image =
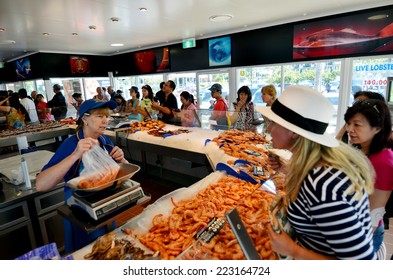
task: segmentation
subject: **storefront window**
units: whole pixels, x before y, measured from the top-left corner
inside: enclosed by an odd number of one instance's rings
[[[181,106],[180,95],[183,91],[187,91],[194,96],[195,101],[196,99],[196,92],[197,94],[196,87],[197,89],[196,82],[196,73],[173,73],[168,75],[168,80],[172,80],[176,84],[176,88],[174,94],[176,96],[178,103],[178,107],[180,108]]]
[[[140,94],[142,94],[141,92],[141,88],[142,86],[147,84],[148,85],[152,88],[154,94],[161,89],[160,88],[159,86],[162,81],[164,81],[164,76],[161,74],[155,74],[153,75],[146,75],[136,76],[124,77],[120,77],[117,79],[118,89],[122,90],[123,94],[123,95],[127,100],[131,98],[130,94],[129,93],[129,88],[131,88],[131,86],[137,86],[139,90]],[[141,95],[140,98],[142,97]]]
[[[279,86],[281,83],[281,66],[268,66],[264,67],[253,67],[241,68],[237,69],[237,90],[242,86],[246,85],[250,87],[252,94],[252,99],[253,103],[257,106],[266,105],[263,103],[261,91],[262,87],[271,84],[273,84],[276,88],[279,94],[280,90]]]
[[[371,91],[377,92],[386,97],[386,90],[388,82],[388,77],[393,77],[393,56],[387,56],[379,58],[370,58],[354,59],[353,62],[352,90],[353,94],[360,90]]]
[[[51,83],[53,87],[54,84],[58,84],[61,86],[61,90],[66,100],[67,104],[67,117],[71,117],[76,118],[77,116],[77,112],[74,106],[72,105],[75,101],[72,96],[75,93],[81,93],[83,97],[84,101],[85,100],[92,98],[96,93],[95,94],[96,86],[94,89],[94,95],[89,98],[87,98],[86,92],[83,91],[82,80],[83,79],[77,78],[70,78],[68,79],[51,79]],[[90,80],[96,80],[94,79],[87,79]]]
[[[85,96],[84,94],[85,100],[93,98],[97,93],[96,91],[97,87],[103,87],[108,88],[106,87],[110,86],[110,82],[108,77],[104,77],[106,78],[84,78],[83,81]]]

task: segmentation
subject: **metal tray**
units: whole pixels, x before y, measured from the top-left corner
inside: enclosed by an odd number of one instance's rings
[[[93,188],[82,189],[77,186],[79,182],[83,177],[80,176],[72,179],[65,184],[71,188],[80,191],[93,192],[102,190],[109,187],[116,186],[116,187],[120,186],[122,182],[128,179],[129,179],[140,170],[140,166],[128,163],[121,163],[120,165],[119,163],[120,169],[115,179],[104,184]]]

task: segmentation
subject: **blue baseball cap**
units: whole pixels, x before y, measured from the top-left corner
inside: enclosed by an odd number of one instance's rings
[[[89,100],[84,101],[81,105],[79,109],[79,116],[81,117],[87,112],[91,110],[96,109],[102,107],[107,107],[112,110],[116,108],[117,107],[117,103],[114,101],[102,101],[93,99],[89,99]]]
[[[216,83],[212,85],[208,90],[213,91],[222,91],[222,86],[220,84]]]

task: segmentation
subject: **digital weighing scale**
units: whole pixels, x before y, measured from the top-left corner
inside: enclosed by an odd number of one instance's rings
[[[148,198],[145,195],[139,183],[127,178],[119,187],[111,187],[95,192],[74,191],[72,196],[67,200],[67,204],[71,207],[77,207],[85,211],[91,217],[95,220],[98,220],[119,209],[128,206],[132,206],[141,203]]]

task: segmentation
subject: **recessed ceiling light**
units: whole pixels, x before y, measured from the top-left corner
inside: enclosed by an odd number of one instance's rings
[[[73,36],[77,36],[79,34],[75,32],[72,33]]]
[[[209,18],[210,21],[215,22],[222,22],[227,21],[233,18],[233,16],[229,14],[224,14],[222,15],[214,15],[210,17]]]
[[[0,32],[4,32],[5,30],[5,28],[0,28]]]
[[[89,28],[91,30],[95,30],[96,28],[96,26],[94,25],[90,25]]]
[[[389,15],[385,14],[378,14],[380,15],[376,15],[368,17],[369,20],[377,20],[384,19],[389,17]]]
[[[113,17],[109,19],[113,22],[118,22],[119,20],[119,18],[115,17]]]
[[[50,34],[46,32],[42,33],[43,36],[49,36]]]
[[[142,12],[146,12],[147,10],[147,8],[140,8],[138,9]]]
[[[116,47],[119,46],[124,46],[124,44],[122,43],[113,43],[110,45]]]

